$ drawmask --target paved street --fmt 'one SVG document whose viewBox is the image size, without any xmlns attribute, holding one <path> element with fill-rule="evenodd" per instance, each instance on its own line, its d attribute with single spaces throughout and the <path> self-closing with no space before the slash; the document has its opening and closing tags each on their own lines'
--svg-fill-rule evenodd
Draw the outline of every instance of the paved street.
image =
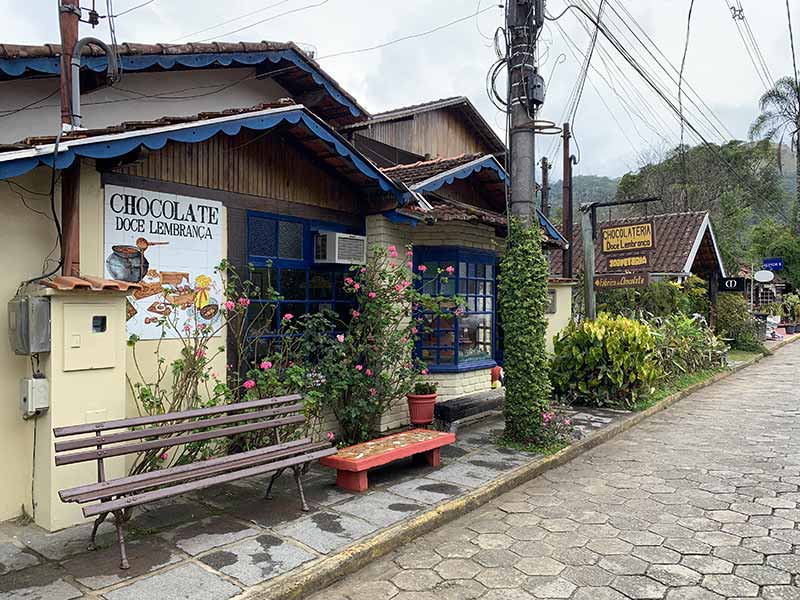
<svg viewBox="0 0 800 600">
<path fill-rule="evenodd" d="M 800 600 L 800 474 L 800 344 L 792 344 L 774 356 L 692 396 L 610 442 L 385 557 L 315 596 L 313 600 L 455 600 L 460 599 L 511 600 L 550 599 L 601 600 L 633 599 L 710 600 L 759 597 L 769 600 Z"/>
</svg>

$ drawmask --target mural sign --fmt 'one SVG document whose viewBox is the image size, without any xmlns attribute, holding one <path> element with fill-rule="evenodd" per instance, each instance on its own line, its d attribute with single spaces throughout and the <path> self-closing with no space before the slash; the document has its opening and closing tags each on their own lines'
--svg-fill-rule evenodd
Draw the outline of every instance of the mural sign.
<svg viewBox="0 0 800 600">
<path fill-rule="evenodd" d="M 622 225 L 618 225 L 605 227 L 600 230 L 601 242 L 601 252 L 604 254 L 620 252 L 631 252 L 649 250 L 653 250 L 655 247 L 653 220 L 644 222 Z"/>
<path fill-rule="evenodd" d="M 107 185 L 104 199 L 105 277 L 138 283 L 143 287 L 127 298 L 127 333 L 145 339 L 159 339 L 163 332 L 158 320 L 168 315 L 178 328 L 202 324 L 217 326 L 220 316 L 220 302 L 223 296 L 223 283 L 215 268 L 222 261 L 222 206 L 219 202 L 171 194 Z M 177 333 L 167 328 L 166 337 L 177 338 Z"/>
</svg>

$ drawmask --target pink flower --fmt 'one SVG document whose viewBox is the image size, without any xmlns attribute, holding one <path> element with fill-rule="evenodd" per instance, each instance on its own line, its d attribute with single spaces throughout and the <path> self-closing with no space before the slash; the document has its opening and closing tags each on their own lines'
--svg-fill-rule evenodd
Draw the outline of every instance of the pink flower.
<svg viewBox="0 0 800 600">
<path fill-rule="evenodd" d="M 343 343 L 345 339 L 345 338 L 344 334 L 338 334 L 336 337 L 337 341 L 341 343 Z"/>
<path fill-rule="evenodd" d="M 287 313 L 283 315 L 283 320 L 287 321 L 291 321 L 294 317 L 293 314 L 289 313 Z"/>
<path fill-rule="evenodd" d="M 344 280 L 345 283 L 349 285 L 352 284 L 354 280 L 350 277 L 346 277 Z"/>
<path fill-rule="evenodd" d="M 363 370 L 363 366 L 364 365 L 359 364 L 355 365 L 355 369 L 358 371 L 362 371 Z"/>
<path fill-rule="evenodd" d="M 360 312 L 356 310 L 353 310 L 352 313 L 352 317 L 356 319 L 360 317 Z"/>
<path fill-rule="evenodd" d="M 368 368 L 367 368 L 365 372 L 366 375 L 371 377 L 373 374 L 372 370 Z"/>
<path fill-rule="evenodd" d="M 397 263 L 393 262 L 391 262 L 389 263 L 391 268 L 395 268 L 397 267 Z"/>
<path fill-rule="evenodd" d="M 409 287 L 411 284 L 411 282 L 407 280 L 403 280 L 402 283 L 403 286 L 405 287 Z"/>
<path fill-rule="evenodd" d="M 201 349 L 196 350 L 195 355 L 196 358 L 203 358 L 205 355 L 206 354 L 204 349 L 200 348 Z"/>
<path fill-rule="evenodd" d="M 411 331 L 412 335 L 416 335 L 418 333 L 418 329 L 416 327 L 412 327 Z"/>
<path fill-rule="evenodd" d="M 165 461 L 168 459 L 168 454 L 169 453 L 165 452 L 160 455 L 160 460 Z"/>
<path fill-rule="evenodd" d="M 564 419 L 564 424 L 569 426 L 570 424 L 571 426 L 571 420 L 567 418 L 568 419 Z"/>
<path fill-rule="evenodd" d="M 400 284 L 396 284 L 394 288 L 398 293 L 402 292 L 405 288 Z"/>
<path fill-rule="evenodd" d="M 407 250 L 406 255 L 408 257 L 412 257 L 413 255 L 413 251 L 411 250 Z"/>
<path fill-rule="evenodd" d="M 398 253 L 396 251 L 392 251 L 390 254 L 390 257 L 393 258 L 398 258 Z"/>
<path fill-rule="evenodd" d="M 425 273 L 427 270 L 427 266 L 423 264 L 419 264 L 417 268 L 421 273 Z"/>
<path fill-rule="evenodd" d="M 354 283 L 353 286 L 355 290 L 359 290 L 360 288 L 361 287 L 359 283 Z"/>
<path fill-rule="evenodd" d="M 238 302 L 241 306 L 246 307 L 250 305 L 250 299 L 249 299 L 245 297 L 240 297 L 238 301 Z"/>
<path fill-rule="evenodd" d="M 428 375 L 429 373 L 428 369 L 422 369 L 421 372 L 422 375 Z"/>
<path fill-rule="evenodd" d="M 288 364 L 289 367 L 293 367 L 295 363 L 293 362 L 295 361 L 289 361 Z"/>
<path fill-rule="evenodd" d="M 452 265 L 448 265 L 445 270 L 448 274 L 453 274 L 455 270 L 453 266 Z"/>
<path fill-rule="evenodd" d="M 412 270 L 413 270 L 413 263 L 412 261 L 408 261 L 407 263 L 407 267 Z"/>
<path fill-rule="evenodd" d="M 397 250 L 395 245 L 389 245 L 388 247 L 388 251 L 391 252 L 396 252 Z"/>
<path fill-rule="evenodd" d="M 376 388 L 372 387 L 374 388 L 370 388 L 369 393 L 370 391 L 370 396 L 374 396 L 378 393 L 377 392 Z"/>
<path fill-rule="evenodd" d="M 335 439 L 335 435 L 333 432 L 329 431 L 326 435 L 327 439 L 329 442 L 333 442 Z"/>
<path fill-rule="evenodd" d="M 271 369 L 273 365 L 271 361 L 265 361 L 261 362 L 260 367 L 262 370 L 266 370 Z"/>
<path fill-rule="evenodd" d="M 359 272 L 363 274 L 367 272 L 367 271 L 366 267 L 362 267 Z"/>
<path fill-rule="evenodd" d="M 404 336 L 402 337 L 401 338 L 401 343 L 406 343 L 408 340 L 408 338 Z"/>
<path fill-rule="evenodd" d="M 368 294 L 368 298 L 373 299 L 375 299 L 377 296 L 378 295 L 374 292 L 369 292 Z"/>
<path fill-rule="evenodd" d="M 256 385 L 255 381 L 251 379 L 247 379 L 243 384 L 243 387 L 248 390 L 254 388 Z"/>
<path fill-rule="evenodd" d="M 235 306 L 236 306 L 234 302 L 231 300 L 227 300 L 224 304 L 226 310 L 230 311 L 234 310 Z"/>
</svg>

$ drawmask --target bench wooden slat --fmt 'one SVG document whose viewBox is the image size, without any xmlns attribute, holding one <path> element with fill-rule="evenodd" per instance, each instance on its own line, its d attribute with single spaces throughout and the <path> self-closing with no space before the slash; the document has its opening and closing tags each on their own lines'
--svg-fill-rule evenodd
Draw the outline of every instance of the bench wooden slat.
<svg viewBox="0 0 800 600">
<path fill-rule="evenodd" d="M 83 503 L 119 495 L 138 493 L 148 489 L 164 485 L 169 485 L 204 478 L 226 472 L 231 472 L 304 453 L 312 452 L 331 447 L 325 442 L 310 443 L 272 452 L 262 452 L 245 457 L 241 454 L 228 456 L 212 465 L 208 465 L 206 460 L 187 466 L 194 468 L 186 469 L 179 467 L 153 472 L 159 476 L 135 481 L 110 480 L 105 486 L 95 486 L 91 489 L 76 493 L 71 490 L 67 490 L 63 493 L 59 493 L 62 501 L 69 502 Z"/>
<path fill-rule="evenodd" d="M 264 465 L 249 468 L 229 473 L 178 485 L 165 489 L 153 491 L 117 499 L 84 507 L 82 511 L 85 517 L 89 517 L 135 506 L 185 493 L 244 478 L 272 472 L 299 464 L 309 462 L 336 453 L 336 448 L 331 447 L 325 449 Z"/>
<path fill-rule="evenodd" d="M 303 411 L 303 404 L 294 404 L 289 406 L 259 411 L 243 413 L 208 419 L 188 421 L 183 423 L 143 429 L 119 433 L 88 437 L 75 440 L 66 440 L 55 443 L 55 452 L 61 452 L 117 443 L 121 442 L 167 435 L 229 424 L 244 421 L 248 421 Z"/>
<path fill-rule="evenodd" d="M 91 423 L 81 425 L 53 428 L 54 437 L 63 437 L 109 430 L 141 426 L 234 412 L 299 401 L 301 397 L 298 393 L 279 397 L 255 400 L 251 401 L 172 413 L 161 415 L 148 416 Z"/>
<path fill-rule="evenodd" d="M 57 466 L 144 452 L 148 450 L 178 446 L 188 443 L 236 435 L 249 432 L 286 425 L 304 423 L 305 419 L 304 415 L 295 416 L 238 426 L 221 428 L 209 431 L 159 439 L 140 443 L 113 447 L 108 449 L 102 448 L 89 451 L 57 455 L 54 460 Z"/>
</svg>

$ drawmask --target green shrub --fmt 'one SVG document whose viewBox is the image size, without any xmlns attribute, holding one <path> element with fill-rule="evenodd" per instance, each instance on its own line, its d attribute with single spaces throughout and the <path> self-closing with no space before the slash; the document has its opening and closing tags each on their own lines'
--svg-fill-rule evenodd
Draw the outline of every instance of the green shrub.
<svg viewBox="0 0 800 600">
<path fill-rule="evenodd" d="M 649 393 L 659 373 L 657 365 L 656 339 L 647 325 L 624 317 L 614 317 L 602 312 L 595 321 L 584 321 L 578 325 L 570 324 L 555 341 L 551 373 L 551 378 L 557 398 L 567 403 L 601 407 L 630 408 L 634 406 L 641 395 Z"/>
<path fill-rule="evenodd" d="M 692 317 L 682 314 L 677 314 L 661 319 L 656 319 L 651 324 L 655 338 L 658 364 L 667 379 L 674 380 L 684 375 L 706 370 L 718 369 L 724 365 L 726 346 L 714 333 L 701 317 Z"/>
<path fill-rule="evenodd" d="M 668 281 L 658 281 L 640 289 L 632 288 L 606 291 L 597 293 L 598 310 L 631 318 L 640 318 L 665 317 L 677 313 L 692 314 L 697 313 L 707 318 L 709 307 L 706 282 L 695 276 L 691 276 L 683 283 Z"/>
<path fill-rule="evenodd" d="M 504 333 L 504 360 L 506 395 L 504 410 L 506 440 L 520 444 L 539 444 L 543 424 L 542 415 L 548 408 L 551 392 L 547 368 L 548 363 L 545 342 L 547 323 L 544 312 L 549 304 L 547 289 L 547 264 L 541 249 L 541 234 L 538 226 L 524 227 L 517 220 L 511 220 L 507 249 L 502 261 L 498 281 L 499 307 Z"/>
<path fill-rule="evenodd" d="M 758 321 L 748 312 L 748 304 L 744 297 L 738 294 L 720 294 L 718 297 L 716 330 L 718 335 L 723 338 L 727 338 L 732 340 L 731 344 L 733 348 L 738 350 L 759 352 L 764 350 L 763 344 L 759 341 L 758 332 Z"/>
</svg>

